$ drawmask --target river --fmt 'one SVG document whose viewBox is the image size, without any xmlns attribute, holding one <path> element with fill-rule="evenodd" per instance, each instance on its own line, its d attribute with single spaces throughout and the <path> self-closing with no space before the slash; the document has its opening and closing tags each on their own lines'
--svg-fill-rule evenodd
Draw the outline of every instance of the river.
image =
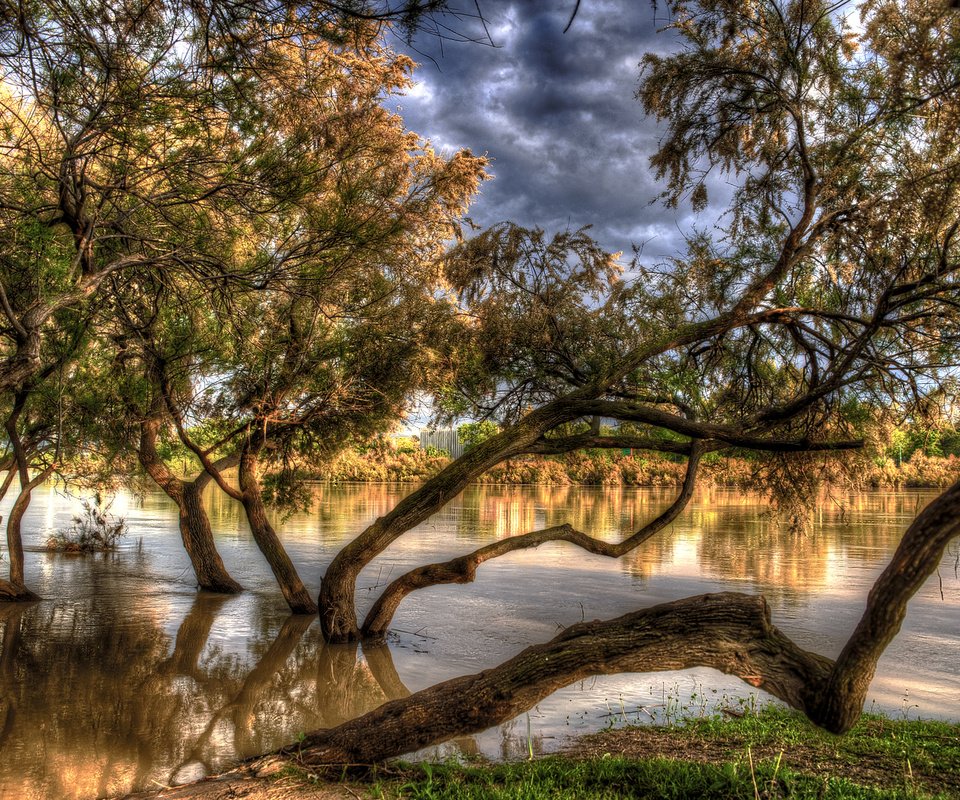
<svg viewBox="0 0 960 800">
<path fill-rule="evenodd" d="M 28 583 L 45 601 L 27 606 L 0 607 L 0 798 L 91 798 L 199 778 L 236 760 L 292 741 L 301 732 L 338 723 L 403 693 L 491 666 L 579 620 L 608 618 L 655 603 L 725 589 L 766 595 L 776 623 L 801 645 L 834 657 L 859 618 L 868 589 L 916 512 L 936 493 L 913 490 L 824 497 L 810 533 L 800 536 L 779 529 L 762 497 L 728 490 L 702 490 L 676 523 L 620 561 L 591 556 L 563 543 L 512 554 L 482 566 L 473 585 L 439 587 L 414 594 L 400 606 L 387 647 L 324 646 L 315 620 L 290 617 L 236 503 L 209 491 L 206 500 L 225 565 L 247 590 L 235 598 L 198 594 L 177 532 L 175 507 L 160 493 L 116 497 L 111 511 L 126 518 L 129 532 L 115 553 L 85 557 L 44 552 L 43 543 L 52 531 L 68 527 L 80 503 L 49 485 L 37 490 L 25 526 Z M 478 486 L 470 489 L 376 560 L 360 577 L 361 608 L 368 607 L 378 588 L 410 566 L 453 557 L 499 537 L 565 521 L 612 539 L 652 518 L 673 499 L 670 491 L 609 488 Z M 460 752 L 506 757 L 555 749 L 567 735 L 608 725 L 701 714 L 722 706 L 737 708 L 762 700 L 743 684 L 707 669 L 672 673 L 612 676 L 577 684 L 552 696 L 516 721 L 439 748 L 438 755 Z M 960 586 L 955 545 L 912 604 L 903 630 L 881 660 L 867 706 L 896 716 L 960 718 Z M 392 485 L 316 486 L 313 509 L 277 524 L 305 583 L 315 592 L 326 566 L 344 542 L 396 503 L 411 487 Z"/>
</svg>

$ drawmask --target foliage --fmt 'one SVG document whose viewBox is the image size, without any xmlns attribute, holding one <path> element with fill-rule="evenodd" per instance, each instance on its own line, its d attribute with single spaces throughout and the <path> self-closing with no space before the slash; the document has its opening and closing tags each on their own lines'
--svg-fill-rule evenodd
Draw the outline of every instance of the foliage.
<svg viewBox="0 0 960 800">
<path fill-rule="evenodd" d="M 450 462 L 449 456 L 442 452 L 438 453 L 418 448 L 412 449 L 403 448 L 389 449 L 367 449 L 361 452 L 354 449 L 345 449 L 331 461 L 304 468 L 312 480 L 352 481 L 420 482 L 434 475 Z"/>
<path fill-rule="evenodd" d="M 477 422 L 461 423 L 457 429 L 457 434 L 458 440 L 467 450 L 485 441 L 495 434 L 500 430 L 498 425 L 490 420 L 482 420 Z"/>
<path fill-rule="evenodd" d="M 113 502 L 104 502 L 103 496 L 97 491 L 92 502 L 86 499 L 82 501 L 82 514 L 73 517 L 73 524 L 69 529 L 57 532 L 47 540 L 46 548 L 53 551 L 79 553 L 108 552 L 116 549 L 120 539 L 126 535 L 127 527 L 125 519 L 115 517 L 109 510 Z"/>
<path fill-rule="evenodd" d="M 589 409 L 547 425 L 553 438 L 576 419 L 618 419 L 656 449 L 677 452 L 674 443 L 726 434 L 728 443 L 751 431 L 768 441 L 797 442 L 765 460 L 756 477 L 789 521 L 802 525 L 803 509 L 825 481 L 860 480 L 866 458 L 798 457 L 797 452 L 831 440 L 877 441 L 875 409 L 887 424 L 922 421 L 951 397 L 960 323 L 953 307 L 960 261 L 956 258 L 960 180 L 960 136 L 951 121 L 960 113 L 960 63 L 956 58 L 957 14 L 913 0 L 872 2 L 840 10 L 825 3 L 770 0 L 745 5 L 719 0 L 668 3 L 679 49 L 645 56 L 637 98 L 666 129 L 651 166 L 666 183 L 665 203 L 707 209 L 710 187 L 721 181 L 735 186 L 720 226 L 689 232 L 686 251 L 658 266 L 636 259 L 628 272 L 582 230 L 555 235 L 504 224 L 483 232 L 450 252 L 445 271 L 473 324 L 457 342 L 461 368 L 438 395 L 441 411 L 518 425 L 548 405 L 557 410 L 589 396 Z M 931 431 L 923 441 L 929 455 L 941 447 Z M 864 28 L 854 31 L 846 21 L 859 10 Z M 615 474 L 586 478 L 618 482 Z"/>
<path fill-rule="evenodd" d="M 582 485 L 640 487 L 680 487 L 684 478 L 684 465 L 655 453 L 624 454 L 619 452 L 593 451 L 557 456 L 527 456 L 504 461 L 477 478 L 477 483 L 517 485 Z M 821 454 L 814 456 L 816 471 L 808 464 L 802 467 L 804 481 L 811 472 L 816 480 L 816 486 L 798 494 L 801 499 L 795 507 L 802 528 L 809 508 L 809 493 L 826 488 L 945 488 L 960 478 L 960 458 L 952 456 L 944 458 L 928 457 L 919 452 L 899 466 L 891 460 L 858 464 L 855 483 L 851 484 L 849 473 L 837 465 L 834 457 Z M 301 480 L 417 482 L 433 477 L 451 462 L 449 455 L 440 450 L 401 447 L 346 449 L 331 461 L 319 464 L 303 463 L 299 473 Z M 702 484 L 763 491 L 771 480 L 789 481 L 791 459 L 781 459 L 778 466 L 746 455 L 717 455 L 704 461 L 700 480 Z M 784 488 L 780 496 L 790 497 L 789 488 Z M 787 507 L 781 509 L 788 525 Z"/>
</svg>

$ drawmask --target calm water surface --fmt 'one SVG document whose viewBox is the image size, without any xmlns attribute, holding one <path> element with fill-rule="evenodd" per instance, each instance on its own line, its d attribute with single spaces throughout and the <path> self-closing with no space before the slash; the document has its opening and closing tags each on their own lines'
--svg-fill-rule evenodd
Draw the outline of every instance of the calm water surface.
<svg viewBox="0 0 960 800">
<path fill-rule="evenodd" d="M 775 622 L 802 645 L 834 657 L 859 618 L 867 590 L 916 512 L 935 494 L 928 492 L 871 493 L 825 499 L 812 534 L 800 537 L 782 532 L 767 518 L 762 498 L 730 491 L 704 491 L 675 525 L 620 562 L 592 556 L 560 543 L 484 564 L 472 585 L 439 587 L 412 595 L 400 608 L 388 647 L 325 646 L 313 619 L 291 618 L 235 504 L 211 492 L 207 501 L 225 564 L 249 591 L 235 598 L 198 594 L 177 532 L 175 508 L 160 493 L 149 493 L 140 504 L 121 494 L 112 510 L 127 517 L 130 532 L 119 551 L 104 558 L 43 553 L 42 544 L 51 531 L 67 527 L 80 504 L 49 487 L 36 491 L 26 529 L 28 583 L 46 599 L 29 607 L 0 607 L 0 798 L 91 798 L 198 778 L 243 757 L 289 742 L 301 731 L 334 725 L 396 697 L 451 677 L 487 668 L 581 619 L 607 618 L 663 601 L 723 589 L 765 594 Z M 564 521 L 611 538 L 638 527 L 673 500 L 670 492 L 565 487 L 474 487 L 384 555 L 361 575 L 362 607 L 370 605 L 378 587 L 411 566 L 459 555 L 493 539 Z M 708 669 L 673 673 L 613 676 L 581 683 L 552 696 L 527 715 L 479 736 L 457 741 L 440 751 L 482 752 L 495 757 L 554 749 L 566 735 L 621 721 L 643 721 L 710 706 L 743 703 L 750 689 Z M 960 588 L 955 547 L 911 605 L 903 632 L 883 656 L 868 703 L 891 714 L 960 719 Z M 410 490 L 400 485 L 317 487 L 313 511 L 282 523 L 283 538 L 306 583 L 314 588 L 338 548 Z"/>
</svg>

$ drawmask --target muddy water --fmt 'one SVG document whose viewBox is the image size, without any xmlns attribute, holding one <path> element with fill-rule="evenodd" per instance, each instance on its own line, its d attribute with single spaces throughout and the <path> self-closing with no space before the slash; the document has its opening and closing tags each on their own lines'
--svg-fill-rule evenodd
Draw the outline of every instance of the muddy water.
<svg viewBox="0 0 960 800">
<path fill-rule="evenodd" d="M 26 527 L 28 584 L 46 599 L 29 607 L 0 607 L 0 798 L 90 798 L 198 778 L 237 759 L 294 740 L 299 732 L 335 724 L 409 691 L 496 664 L 531 643 L 547 640 L 561 627 L 580 620 L 610 617 L 654 603 L 708 591 L 729 590 L 763 593 L 771 603 L 775 622 L 805 646 L 833 657 L 857 621 L 868 587 L 930 492 L 874 493 L 825 499 L 811 534 L 800 538 L 777 530 L 758 496 L 705 490 L 672 527 L 620 562 L 586 555 L 567 545 L 552 545 L 485 564 L 473 585 L 440 587 L 408 597 L 398 613 L 388 647 L 324 646 L 314 621 L 290 618 L 235 504 L 211 493 L 207 501 L 225 563 L 248 591 L 231 598 L 197 594 L 178 538 L 174 507 L 160 494 L 149 494 L 139 503 L 120 495 L 111 510 L 127 518 L 130 532 L 117 552 L 108 556 L 72 556 L 42 552 L 48 533 L 67 526 L 79 503 L 49 487 L 37 491 Z M 360 578 L 362 606 L 368 606 L 380 586 L 410 566 L 461 554 L 495 538 L 567 520 L 583 529 L 614 537 L 637 527 L 671 502 L 671 494 L 655 490 L 475 487 L 381 557 Z M 705 708 L 754 702 L 746 687 L 707 669 L 675 673 L 608 677 L 572 686 L 512 723 L 445 747 L 500 756 L 554 749 L 565 735 L 615 723 L 702 713 Z M 912 604 L 904 630 L 881 661 L 869 703 L 892 714 L 960 719 L 960 589 L 954 549 Z M 308 586 L 315 587 L 338 547 L 410 489 L 398 486 L 317 487 L 313 511 L 282 523 L 283 537 Z"/>
</svg>

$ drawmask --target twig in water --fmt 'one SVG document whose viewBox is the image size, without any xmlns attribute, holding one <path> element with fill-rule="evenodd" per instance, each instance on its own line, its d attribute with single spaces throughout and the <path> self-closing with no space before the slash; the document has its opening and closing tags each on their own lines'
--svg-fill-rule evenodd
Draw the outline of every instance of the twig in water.
<svg viewBox="0 0 960 800">
<path fill-rule="evenodd" d="M 439 638 L 420 633 L 419 631 L 412 631 L 401 629 L 394 628 L 393 630 L 397 632 L 415 636 L 425 639 L 434 640 L 435 642 Z"/>
</svg>

